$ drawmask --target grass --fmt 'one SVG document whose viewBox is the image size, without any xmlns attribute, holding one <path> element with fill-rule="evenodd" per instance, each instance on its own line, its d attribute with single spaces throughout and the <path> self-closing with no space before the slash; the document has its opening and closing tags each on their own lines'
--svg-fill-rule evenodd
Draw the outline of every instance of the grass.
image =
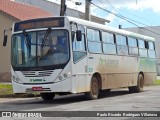
<svg viewBox="0 0 160 120">
<path fill-rule="evenodd" d="M 6 98 L 14 97 L 12 98 L 19 97 L 23 98 L 26 97 L 38 97 L 39 95 L 39 93 L 35 93 L 31 94 L 32 93 L 28 94 L 27 93 L 21 94 L 17 94 L 16 96 L 13 92 L 13 89 L 12 84 L 0 84 L 0 98 L 3 98 L 8 97 Z"/>
<path fill-rule="evenodd" d="M 155 85 L 160 85 L 160 80 L 156 80 L 152 83 Z"/>
<path fill-rule="evenodd" d="M 0 95 L 9 94 L 13 94 L 13 89 L 11 84 L 0 84 Z"/>
</svg>

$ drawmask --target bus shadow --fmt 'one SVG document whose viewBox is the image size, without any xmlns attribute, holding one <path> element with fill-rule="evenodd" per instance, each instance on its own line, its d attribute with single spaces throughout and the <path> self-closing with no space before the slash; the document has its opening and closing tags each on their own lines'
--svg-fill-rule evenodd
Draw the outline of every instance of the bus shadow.
<svg viewBox="0 0 160 120">
<path fill-rule="evenodd" d="M 43 101 L 40 97 L 29 99 L 19 100 L 13 102 L 7 103 L 6 104 L 14 105 L 19 106 L 19 111 L 20 110 L 27 110 L 38 109 L 52 107 L 56 107 L 61 105 L 65 105 L 74 103 L 78 103 L 82 102 L 91 101 L 87 99 L 86 98 L 84 94 L 71 94 L 71 95 L 55 96 L 55 99 L 51 101 Z M 101 99 L 105 99 L 114 97 L 123 96 L 130 94 L 131 94 L 128 90 L 115 90 L 111 91 L 108 95 L 98 98 Z M 20 106 L 24 106 L 24 105 L 29 107 L 20 107 Z M 138 93 L 134 93 L 132 94 L 137 94 Z M 145 90 L 144 92 L 146 92 Z"/>
<path fill-rule="evenodd" d="M 144 90 L 143 92 L 135 93 L 130 93 L 128 89 L 124 90 L 118 89 L 120 90 L 112 90 L 111 92 L 104 96 L 100 96 L 100 100 L 102 98 L 108 98 L 113 97 L 126 95 L 131 94 L 140 94 L 148 91 L 150 90 Z"/>
<path fill-rule="evenodd" d="M 84 94 L 85 93 L 80 93 L 82 94 L 76 94 L 64 95 L 60 96 L 56 95 L 54 99 L 55 100 L 49 101 L 45 101 L 39 97 L 38 100 L 30 101 L 29 101 L 24 104 L 49 104 L 58 105 L 67 104 L 79 102 L 91 101 L 89 100 L 88 100 Z M 105 99 L 105 98 L 107 99 L 108 98 L 122 96 L 130 94 L 139 94 L 137 93 L 131 93 L 127 90 L 114 90 L 112 91 L 106 95 L 105 96 L 101 96 L 96 100 L 101 99 Z M 147 90 L 146 90 L 142 92 L 147 92 Z"/>
<path fill-rule="evenodd" d="M 57 96 L 53 99 L 55 100 L 49 101 L 43 101 L 40 97 L 41 101 L 37 101 L 29 103 L 28 104 L 40 103 L 41 105 L 41 103 L 44 104 L 51 104 L 56 105 L 60 104 L 58 105 L 64 104 L 68 104 L 72 103 L 81 102 L 89 101 L 83 93 L 79 94 L 73 94 L 67 95 Z M 126 89 L 127 90 L 123 90 L 119 89 L 121 90 L 114 90 L 109 93 L 108 94 L 104 96 L 100 96 L 97 100 L 99 99 L 103 99 L 107 98 L 106 99 L 108 98 L 121 96 L 131 94 L 138 94 L 136 93 L 131 93 Z"/>
</svg>

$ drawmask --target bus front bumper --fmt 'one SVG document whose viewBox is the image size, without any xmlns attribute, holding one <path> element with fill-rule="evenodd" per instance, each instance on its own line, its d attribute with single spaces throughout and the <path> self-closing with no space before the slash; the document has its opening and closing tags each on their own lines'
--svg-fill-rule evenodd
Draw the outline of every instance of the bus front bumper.
<svg viewBox="0 0 160 120">
<path fill-rule="evenodd" d="M 13 90 L 14 93 L 26 93 L 41 92 L 39 93 L 44 92 L 66 92 L 75 93 L 75 92 L 72 88 L 72 82 L 71 78 L 67 78 L 69 79 L 66 79 L 62 81 L 56 83 L 44 84 L 45 83 L 41 84 L 21 84 L 16 82 L 12 80 Z"/>
</svg>

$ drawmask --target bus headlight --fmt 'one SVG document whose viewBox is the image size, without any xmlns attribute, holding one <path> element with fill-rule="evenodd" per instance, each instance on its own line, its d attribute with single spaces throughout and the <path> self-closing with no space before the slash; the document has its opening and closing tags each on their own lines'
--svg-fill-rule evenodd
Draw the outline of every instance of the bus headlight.
<svg viewBox="0 0 160 120">
<path fill-rule="evenodd" d="M 59 76 L 59 80 L 64 80 L 70 77 L 71 76 L 70 72 L 66 73 L 63 73 L 63 74 Z"/>
<path fill-rule="evenodd" d="M 12 80 L 15 82 L 20 83 L 22 83 L 20 79 L 16 76 L 12 76 Z"/>
<path fill-rule="evenodd" d="M 68 76 L 67 73 L 64 73 L 63 76 L 65 78 L 69 77 Z"/>
<path fill-rule="evenodd" d="M 63 80 L 63 77 L 61 76 L 59 76 L 59 80 Z"/>
</svg>

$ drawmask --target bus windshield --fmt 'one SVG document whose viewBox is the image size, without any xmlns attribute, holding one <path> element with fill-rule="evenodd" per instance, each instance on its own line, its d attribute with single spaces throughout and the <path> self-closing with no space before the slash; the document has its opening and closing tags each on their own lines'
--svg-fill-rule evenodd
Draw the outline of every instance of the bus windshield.
<svg viewBox="0 0 160 120">
<path fill-rule="evenodd" d="M 47 30 L 45 31 L 25 32 L 26 33 L 14 34 L 12 37 L 12 48 L 11 52 L 12 66 L 17 68 L 24 67 L 22 68 L 41 67 L 50 66 L 66 64 L 69 59 L 69 49 L 68 38 L 68 34 L 67 30 Z"/>
</svg>

